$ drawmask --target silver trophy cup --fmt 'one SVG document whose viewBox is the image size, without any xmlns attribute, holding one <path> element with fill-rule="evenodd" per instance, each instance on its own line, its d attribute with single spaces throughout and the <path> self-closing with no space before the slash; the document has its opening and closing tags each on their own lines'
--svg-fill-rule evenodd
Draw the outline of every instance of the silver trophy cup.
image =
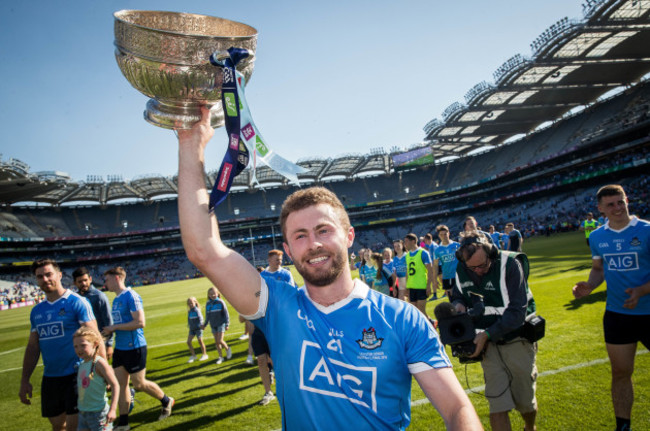
<svg viewBox="0 0 650 431">
<path fill-rule="evenodd" d="M 256 48 L 257 30 L 245 24 L 211 16 L 173 12 L 153 11 L 122 10 L 114 13 L 115 54 L 119 68 L 132 86 L 149 98 L 144 115 L 147 121 L 157 126 L 169 129 L 188 129 L 201 118 L 200 105 L 207 105 L 211 111 L 211 125 L 215 128 L 224 125 L 224 116 L 221 101 L 221 91 L 223 79 L 222 69 L 211 64 L 209 60 L 212 54 L 233 47 L 248 49 L 253 54 Z M 237 69 L 249 80 L 254 68 L 254 55 L 237 64 Z"/>
</svg>

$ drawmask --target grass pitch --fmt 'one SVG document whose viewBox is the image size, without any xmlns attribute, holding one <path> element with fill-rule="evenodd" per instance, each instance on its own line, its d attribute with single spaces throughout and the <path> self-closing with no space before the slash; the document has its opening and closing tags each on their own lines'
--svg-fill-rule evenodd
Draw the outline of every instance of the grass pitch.
<svg viewBox="0 0 650 431">
<path fill-rule="evenodd" d="M 540 430 L 605 430 L 614 428 L 614 419 L 610 396 L 610 368 L 604 345 L 601 322 L 606 296 L 603 285 L 584 300 L 574 301 L 570 289 L 576 281 L 586 280 L 591 262 L 590 253 L 580 232 L 525 240 L 524 249 L 531 261 L 530 285 L 537 303 L 538 311 L 547 321 L 546 337 L 539 342 L 537 391 L 539 410 L 537 423 Z M 156 422 L 160 409 L 159 402 L 142 393 L 136 395 L 136 405 L 130 419 L 132 429 L 153 430 L 225 429 L 236 430 L 276 430 L 282 428 L 277 400 L 266 406 L 257 405 L 264 393 L 257 368 L 245 365 L 247 342 L 237 340 L 244 331 L 236 312 L 230 308 L 231 326 L 225 337 L 233 350 L 233 358 L 220 365 L 214 364 L 217 356 L 211 334 L 204 334 L 210 361 L 188 364 L 186 298 L 196 296 L 204 307 L 210 283 L 206 278 L 136 288 L 143 298 L 146 317 L 145 333 L 149 347 L 147 377 L 159 384 L 166 393 L 177 399 L 172 416 L 163 422 Z M 3 413 L 0 430 L 50 430 L 48 421 L 40 417 L 40 382 L 43 367 L 38 366 L 31 380 L 35 389 L 31 407 L 20 404 L 18 394 L 23 354 L 29 332 L 29 308 L 0 312 L 0 409 Z M 632 420 L 634 430 L 650 429 L 650 355 L 639 345 L 634 375 L 635 399 Z M 482 393 L 483 379 L 480 364 L 462 365 L 452 358 L 460 383 L 470 392 L 470 397 L 485 427 L 489 430 L 488 405 Z M 411 430 L 442 430 L 445 426 L 434 408 L 425 400 L 422 392 L 414 381 L 412 393 L 413 402 Z M 511 415 L 513 429 L 523 429 L 523 421 L 514 411 Z M 431 316 L 437 301 L 427 304 Z"/>
</svg>

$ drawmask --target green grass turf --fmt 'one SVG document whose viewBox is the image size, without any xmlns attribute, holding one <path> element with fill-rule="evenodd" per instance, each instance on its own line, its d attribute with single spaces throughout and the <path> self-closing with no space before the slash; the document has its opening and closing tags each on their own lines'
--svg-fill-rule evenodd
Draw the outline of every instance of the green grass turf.
<svg viewBox="0 0 650 431">
<path fill-rule="evenodd" d="M 539 342 L 538 364 L 538 429 L 543 430 L 604 430 L 615 428 L 610 396 L 610 370 L 603 340 L 601 320 L 606 298 L 604 286 L 582 301 L 572 300 L 571 287 L 576 281 L 586 279 L 591 261 L 589 251 L 580 232 L 527 240 L 523 246 L 531 261 L 530 284 L 538 305 L 538 311 L 547 321 L 547 336 Z M 159 402 L 142 393 L 136 395 L 137 402 L 130 419 L 132 428 L 145 430 L 178 429 L 274 430 L 282 428 L 277 400 L 266 406 L 256 405 L 264 393 L 256 367 L 245 365 L 247 342 L 237 340 L 244 328 L 231 308 L 231 326 L 225 337 L 233 348 L 234 358 L 218 366 L 214 362 L 217 358 L 211 334 L 205 334 L 210 361 L 188 364 L 186 313 L 186 298 L 195 295 L 205 305 L 209 282 L 206 278 L 137 288 L 143 299 L 147 319 L 145 331 L 149 346 L 147 377 L 160 385 L 167 394 L 177 399 L 173 415 L 163 422 L 156 422 L 160 407 Z M 23 353 L 29 330 L 29 308 L 0 312 L 0 410 L 3 414 L 0 430 L 50 429 L 47 420 L 40 417 L 40 382 L 42 367 L 37 368 L 31 380 L 34 387 L 33 406 L 22 405 L 18 398 Z M 636 360 L 633 428 L 639 430 L 650 429 L 650 357 L 640 345 Z M 485 427 L 489 429 L 487 402 L 479 388 L 483 383 L 480 364 L 461 365 L 452 359 L 461 384 L 474 390 L 470 397 Z M 444 424 L 433 407 L 427 402 L 416 403 L 425 397 L 414 381 L 411 430 L 444 430 Z M 518 414 L 511 413 L 513 429 L 523 429 L 523 422 Z M 427 304 L 431 316 L 437 301 Z"/>
</svg>

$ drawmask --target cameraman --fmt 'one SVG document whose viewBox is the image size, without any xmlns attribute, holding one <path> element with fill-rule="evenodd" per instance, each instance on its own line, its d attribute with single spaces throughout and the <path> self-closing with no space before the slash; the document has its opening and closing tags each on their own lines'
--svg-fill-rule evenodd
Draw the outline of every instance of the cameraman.
<svg viewBox="0 0 650 431">
<path fill-rule="evenodd" d="M 527 285 L 528 260 L 524 254 L 498 250 L 482 233 L 475 231 L 463 232 L 457 256 L 459 261 L 456 272 L 456 284 L 453 288 L 450 300 L 459 312 L 465 312 L 472 304 L 470 292 L 483 296 L 485 313 L 475 321 L 475 326 L 482 331 L 475 336 L 476 349 L 472 357 L 479 357 L 485 349 L 485 355 L 481 363 L 485 379 L 485 392 L 490 408 L 490 422 L 493 430 L 510 430 L 509 411 L 515 408 L 522 414 L 527 431 L 534 431 L 537 406 L 535 394 L 537 371 L 535 363 L 537 346 L 521 336 L 526 318 L 535 314 L 535 303 Z"/>
</svg>

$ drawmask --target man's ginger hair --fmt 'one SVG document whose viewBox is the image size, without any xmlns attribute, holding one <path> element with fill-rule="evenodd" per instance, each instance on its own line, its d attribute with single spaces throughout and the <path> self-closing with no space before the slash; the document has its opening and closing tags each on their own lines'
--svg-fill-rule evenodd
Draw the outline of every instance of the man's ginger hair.
<svg viewBox="0 0 650 431">
<path fill-rule="evenodd" d="M 291 194 L 283 203 L 280 218 L 281 228 L 284 242 L 287 242 L 286 222 L 289 215 L 294 212 L 305 209 L 309 207 L 321 204 L 325 204 L 331 206 L 339 216 L 339 220 L 344 229 L 347 230 L 351 227 L 349 217 L 343 205 L 336 195 L 331 191 L 323 187 L 312 187 L 299 190 Z"/>
</svg>

